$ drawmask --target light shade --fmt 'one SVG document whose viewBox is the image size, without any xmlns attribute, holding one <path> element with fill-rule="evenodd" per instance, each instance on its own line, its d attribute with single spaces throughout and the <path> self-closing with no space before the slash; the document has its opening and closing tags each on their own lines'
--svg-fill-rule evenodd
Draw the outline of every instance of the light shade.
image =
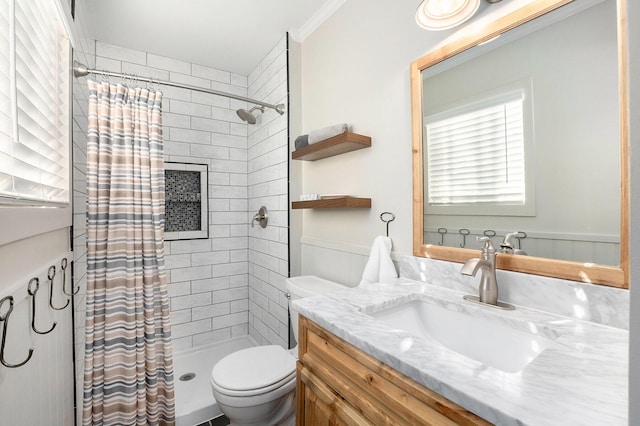
<svg viewBox="0 0 640 426">
<path fill-rule="evenodd" d="M 424 29 L 436 31 L 449 29 L 459 25 L 471 18 L 479 8 L 480 0 L 423 0 L 416 12 L 416 22 Z"/>
</svg>

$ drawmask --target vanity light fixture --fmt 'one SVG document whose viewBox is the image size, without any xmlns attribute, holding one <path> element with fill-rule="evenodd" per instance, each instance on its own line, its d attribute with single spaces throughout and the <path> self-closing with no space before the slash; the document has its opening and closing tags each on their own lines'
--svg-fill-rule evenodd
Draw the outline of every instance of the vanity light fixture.
<svg viewBox="0 0 640 426">
<path fill-rule="evenodd" d="M 458 26 L 472 17 L 476 12 L 480 5 L 480 0 L 423 0 L 416 12 L 416 21 L 419 26 L 425 29 L 435 31 L 446 30 Z"/>
</svg>

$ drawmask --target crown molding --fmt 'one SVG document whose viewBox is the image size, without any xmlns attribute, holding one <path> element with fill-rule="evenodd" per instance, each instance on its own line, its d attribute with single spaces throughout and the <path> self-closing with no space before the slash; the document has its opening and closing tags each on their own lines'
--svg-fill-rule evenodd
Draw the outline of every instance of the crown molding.
<svg viewBox="0 0 640 426">
<path fill-rule="evenodd" d="M 328 0 L 311 18 L 298 29 L 292 29 L 288 32 L 295 41 L 301 43 L 310 35 L 343 5 L 346 0 Z"/>
</svg>

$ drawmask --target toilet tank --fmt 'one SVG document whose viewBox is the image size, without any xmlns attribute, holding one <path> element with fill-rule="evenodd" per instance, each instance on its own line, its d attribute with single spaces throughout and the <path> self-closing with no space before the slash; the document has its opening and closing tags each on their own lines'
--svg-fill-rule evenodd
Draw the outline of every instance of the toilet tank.
<svg viewBox="0 0 640 426">
<path fill-rule="evenodd" d="M 296 343 L 298 340 L 298 312 L 295 307 L 291 304 L 292 300 L 324 294 L 330 292 L 347 288 L 347 286 L 331 281 L 315 276 L 310 275 L 308 276 L 291 277 L 286 280 L 286 288 L 290 296 L 289 300 L 289 304 L 291 320 L 291 324 Z"/>
</svg>

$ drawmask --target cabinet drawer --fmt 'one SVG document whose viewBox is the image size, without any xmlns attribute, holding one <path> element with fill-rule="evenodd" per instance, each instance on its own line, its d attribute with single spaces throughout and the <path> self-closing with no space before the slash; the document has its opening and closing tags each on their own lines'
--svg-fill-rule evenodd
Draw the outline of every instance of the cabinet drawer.
<svg viewBox="0 0 640 426">
<path fill-rule="evenodd" d="M 448 425 L 486 425 L 490 424 L 440 395 L 426 388 L 325 330 L 301 315 L 299 327 L 300 333 L 299 358 L 304 368 L 324 383 L 337 395 L 342 398 L 365 419 L 375 425 Z"/>
</svg>

